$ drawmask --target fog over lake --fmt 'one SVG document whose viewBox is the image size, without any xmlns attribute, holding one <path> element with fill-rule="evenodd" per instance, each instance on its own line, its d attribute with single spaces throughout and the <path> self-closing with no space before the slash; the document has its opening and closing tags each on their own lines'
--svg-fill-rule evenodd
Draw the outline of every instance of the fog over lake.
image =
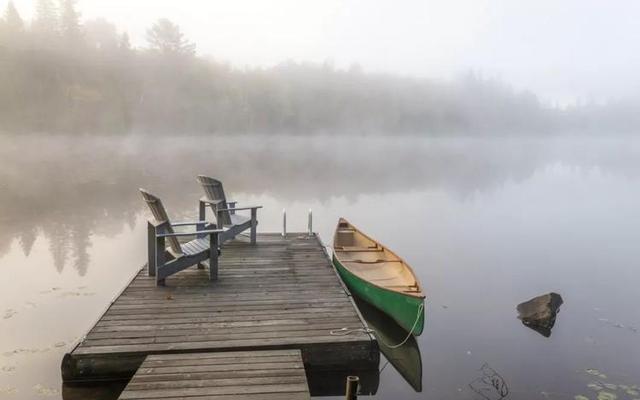
<svg viewBox="0 0 640 400">
<path fill-rule="evenodd" d="M 507 139 L 316 136 L 312 138 L 244 135 L 205 137 L 166 136 L 152 140 L 138 136 L 115 137 L 7 135 L 0 138 L 0 269 L 3 273 L 0 342 L 0 393 L 8 398 L 39 398 L 43 393 L 61 398 L 60 359 L 87 330 L 129 278 L 146 262 L 146 210 L 137 190 L 140 186 L 160 195 L 173 219 L 195 218 L 200 189 L 194 177 L 202 172 L 222 179 L 231 198 L 265 206 L 259 213 L 259 231 L 281 231 L 281 210 L 286 207 L 289 231 L 305 231 L 308 210 L 313 209 L 314 228 L 328 244 L 338 217 L 342 215 L 403 256 L 415 268 L 427 292 L 425 333 L 417 339 L 422 358 L 422 392 L 417 394 L 391 365 L 380 373 L 376 398 L 478 398 L 468 384 L 478 377 L 484 363 L 502 375 L 513 397 L 571 399 L 578 394 L 592 395 L 593 369 L 607 376 L 605 383 L 631 386 L 640 384 L 638 290 L 637 273 L 640 185 L 640 142 L 630 138 L 558 136 L 552 138 L 512 137 Z M 551 290 L 565 298 L 550 338 L 544 337 L 522 325 L 515 310 L 516 304 Z M 71 389 L 65 388 L 65 398 L 75 398 Z M 619 388 L 619 399 L 628 396 Z"/>
</svg>

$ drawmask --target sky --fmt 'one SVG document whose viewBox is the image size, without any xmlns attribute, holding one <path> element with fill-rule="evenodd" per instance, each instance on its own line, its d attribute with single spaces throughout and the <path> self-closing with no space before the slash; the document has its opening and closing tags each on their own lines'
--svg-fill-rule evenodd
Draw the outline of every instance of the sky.
<svg viewBox="0 0 640 400">
<path fill-rule="evenodd" d="M 364 71 L 390 73 L 408 76 L 450 79 L 471 71 L 486 77 L 500 79 L 519 89 L 532 90 L 545 102 L 562 105 L 592 101 L 601 102 L 640 93 L 640 1 L 548 0 L 315 0 L 78 0 L 78 7 L 84 19 L 103 17 L 115 23 L 118 28 L 129 33 L 134 45 L 144 46 L 145 31 L 156 19 L 166 17 L 179 24 L 189 39 L 197 44 L 198 53 L 239 67 L 270 66 L 289 60 L 322 63 L 327 61 L 341 69 L 358 63 Z M 33 0 L 13 0 L 20 13 L 29 20 L 33 10 Z M 0 8 L 8 1 L 0 0 Z"/>
</svg>

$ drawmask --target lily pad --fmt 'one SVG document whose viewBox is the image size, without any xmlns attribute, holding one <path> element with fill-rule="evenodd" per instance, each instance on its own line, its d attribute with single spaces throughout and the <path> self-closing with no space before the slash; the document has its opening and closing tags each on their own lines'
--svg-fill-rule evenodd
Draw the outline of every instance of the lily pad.
<svg viewBox="0 0 640 400">
<path fill-rule="evenodd" d="M 0 387 L 0 394 L 7 394 L 12 395 L 17 393 L 17 389 L 14 387 Z"/>
<path fill-rule="evenodd" d="M 578 400 L 589 400 L 589 398 L 583 395 L 577 395 L 573 397 L 575 398 L 573 399 Z"/>
<path fill-rule="evenodd" d="M 602 390 L 603 388 L 604 387 L 599 384 L 594 382 L 587 384 L 587 387 L 593 390 L 598 391 Z"/>
<path fill-rule="evenodd" d="M 605 391 L 601 391 L 598 393 L 597 400 L 615 400 L 617 399 L 617 395 L 613 393 Z"/>
<path fill-rule="evenodd" d="M 40 384 L 38 384 L 34 386 L 35 391 L 39 394 L 43 396 L 55 396 L 59 394 L 59 390 L 47 387 Z"/>
</svg>

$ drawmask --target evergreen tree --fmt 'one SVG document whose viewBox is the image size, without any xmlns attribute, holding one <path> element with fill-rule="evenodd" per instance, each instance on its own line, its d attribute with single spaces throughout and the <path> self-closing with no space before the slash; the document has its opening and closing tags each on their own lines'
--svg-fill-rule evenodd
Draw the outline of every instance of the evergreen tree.
<svg viewBox="0 0 640 400">
<path fill-rule="evenodd" d="M 119 49 L 123 51 L 127 51 L 131 50 L 131 46 L 129 36 L 127 32 L 124 32 L 121 36 L 119 44 Z"/>
<path fill-rule="evenodd" d="M 76 0 L 60 0 L 60 7 L 61 12 L 60 19 L 60 31 L 63 38 L 72 43 L 76 44 L 79 40 L 81 35 L 80 14 L 75 8 Z"/>
<path fill-rule="evenodd" d="M 83 32 L 85 41 L 90 48 L 106 51 L 113 51 L 119 47 L 119 39 L 115 25 L 101 18 L 84 22 Z"/>
<path fill-rule="evenodd" d="M 20 38 L 24 32 L 24 23 L 16 9 L 12 1 L 9 1 L 4 13 L 4 19 L 0 18 L 0 45 L 5 46 L 19 46 L 20 42 Z"/>
<path fill-rule="evenodd" d="M 150 49 L 166 55 L 195 55 L 195 44 L 187 40 L 184 35 L 180 30 L 179 26 L 173 23 L 169 19 L 163 18 L 157 21 L 151 28 L 147 30 L 146 38 Z"/>
<path fill-rule="evenodd" d="M 47 36 L 50 38 L 58 33 L 58 25 L 57 10 L 52 0 L 37 0 L 36 3 L 35 18 L 33 24 L 33 29 L 35 33 L 41 36 Z"/>
<path fill-rule="evenodd" d="M 22 19 L 14 5 L 13 1 L 9 1 L 5 10 L 4 17 L 4 25 L 6 30 L 10 33 L 22 33 L 24 29 L 24 23 Z"/>
</svg>

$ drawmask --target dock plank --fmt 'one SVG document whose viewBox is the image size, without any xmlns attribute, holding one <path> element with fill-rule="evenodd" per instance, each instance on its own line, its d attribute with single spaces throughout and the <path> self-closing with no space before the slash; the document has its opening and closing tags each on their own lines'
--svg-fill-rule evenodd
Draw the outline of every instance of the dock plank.
<svg viewBox="0 0 640 400">
<path fill-rule="evenodd" d="M 280 350 L 276 351 L 224 352 L 220 353 L 200 353 L 184 355 L 151 355 L 147 357 L 119 397 L 122 400 L 153 399 L 175 400 L 187 397 L 194 400 L 209 399 L 272 399 L 275 394 L 277 398 L 303 400 L 310 398 L 308 386 L 300 350 Z"/>
<path fill-rule="evenodd" d="M 244 237 L 224 244 L 219 262 L 219 279 L 213 282 L 208 279 L 208 269 L 189 268 L 167 278 L 165 287 L 158 287 L 145 269 L 141 270 L 70 353 L 65 356 L 62 365 L 63 379 L 68 382 L 126 378 L 132 376 L 142 361 L 149 355 L 228 352 L 237 351 L 300 349 L 305 366 L 315 368 L 350 368 L 357 364 L 369 366 L 378 364 L 379 355 L 374 337 L 368 332 L 348 293 L 342 285 L 318 237 L 294 233 L 284 238 L 278 234 L 258 234 L 258 244 L 252 246 Z M 330 333 L 345 327 L 354 330 L 352 334 L 341 336 Z M 226 393 L 210 392 L 207 396 L 227 396 Z"/>
</svg>

